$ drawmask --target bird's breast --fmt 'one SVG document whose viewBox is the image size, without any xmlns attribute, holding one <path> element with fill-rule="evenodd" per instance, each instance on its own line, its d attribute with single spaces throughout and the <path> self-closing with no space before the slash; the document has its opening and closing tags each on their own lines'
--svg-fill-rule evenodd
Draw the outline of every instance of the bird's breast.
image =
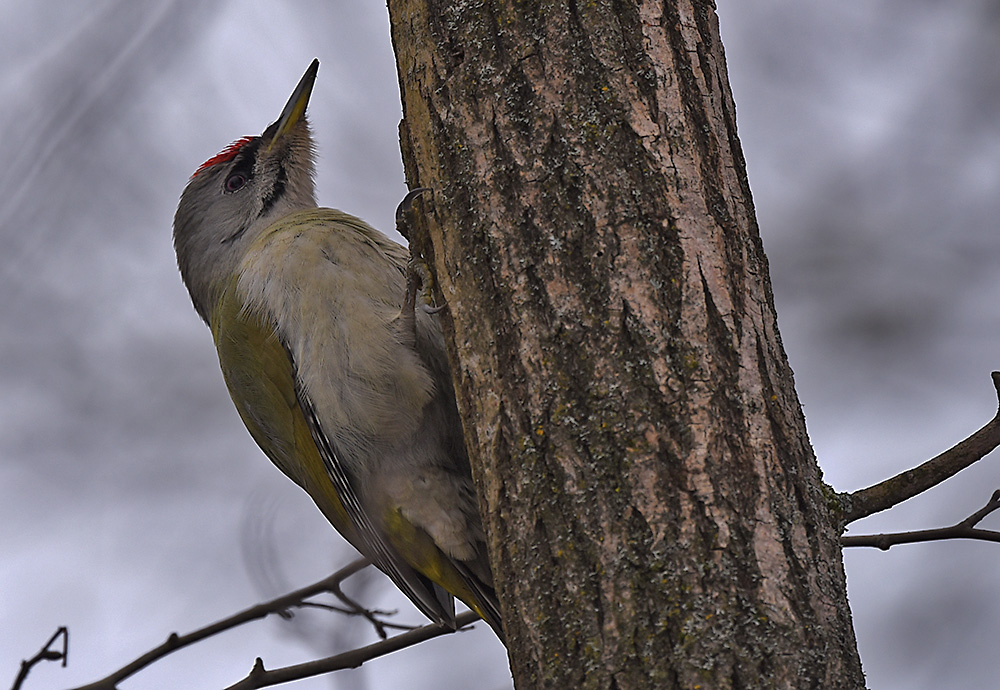
<svg viewBox="0 0 1000 690">
<path fill-rule="evenodd" d="M 267 229 L 251 246 L 239 268 L 237 289 L 247 311 L 270 323 L 293 360 L 297 382 L 307 394 L 326 433 L 339 448 L 362 450 L 406 442 L 408 435 L 416 433 L 435 386 L 425 364 L 402 336 L 400 313 L 405 292 L 404 265 L 406 250 L 385 238 L 356 218 L 328 209 L 315 209 L 290 215 Z"/>
</svg>

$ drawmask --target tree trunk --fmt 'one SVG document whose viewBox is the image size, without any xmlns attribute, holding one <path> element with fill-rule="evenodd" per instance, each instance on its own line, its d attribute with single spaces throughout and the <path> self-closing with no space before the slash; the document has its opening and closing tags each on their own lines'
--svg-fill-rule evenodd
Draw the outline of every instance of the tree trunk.
<svg viewBox="0 0 1000 690">
<path fill-rule="evenodd" d="M 413 242 L 436 276 L 461 412 L 480 495 L 517 688 L 863 688 L 847 597 L 837 526 L 813 455 L 776 324 L 767 264 L 757 230 L 713 3 L 697 1 L 519 2 L 515 0 L 389 0 L 404 112 L 400 133 L 409 184 L 434 189 Z"/>
</svg>

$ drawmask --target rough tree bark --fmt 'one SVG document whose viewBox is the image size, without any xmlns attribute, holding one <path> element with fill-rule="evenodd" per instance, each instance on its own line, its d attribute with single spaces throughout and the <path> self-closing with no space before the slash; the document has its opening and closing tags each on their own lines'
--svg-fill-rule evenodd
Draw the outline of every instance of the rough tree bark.
<svg viewBox="0 0 1000 690">
<path fill-rule="evenodd" d="M 699 0 L 522 2 L 511 0 L 389 0 L 404 112 L 400 135 L 409 184 L 433 188 L 413 243 L 432 265 L 444 312 L 459 402 L 481 497 L 517 688 L 856 688 L 864 686 L 846 595 L 837 518 L 814 458 L 777 328 L 765 255 L 758 235 L 714 6 Z"/>
</svg>

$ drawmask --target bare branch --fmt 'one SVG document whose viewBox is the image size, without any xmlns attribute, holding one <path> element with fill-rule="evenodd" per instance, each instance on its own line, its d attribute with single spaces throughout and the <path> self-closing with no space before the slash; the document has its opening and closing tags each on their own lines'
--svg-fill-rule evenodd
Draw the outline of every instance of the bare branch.
<svg viewBox="0 0 1000 690">
<path fill-rule="evenodd" d="M 12 690 L 19 690 L 33 667 L 42 661 L 61 661 L 63 667 L 67 667 L 69 636 L 67 627 L 60 627 L 30 660 L 22 660 L 19 672 L 12 686 Z M 61 651 L 51 649 L 51 647 L 60 636 L 63 638 Z"/>
<path fill-rule="evenodd" d="M 457 631 L 443 624 L 430 624 L 354 650 L 310 662 L 265 671 L 261 658 L 257 659 L 252 670 L 245 678 L 233 685 L 229 686 L 226 690 L 253 690 L 272 686 L 349 668 L 356 668 L 368 661 L 439 636 Z M 456 616 L 456 629 L 461 629 L 480 618 L 471 610 Z"/>
<path fill-rule="evenodd" d="M 959 444 L 918 466 L 868 488 L 841 495 L 845 505 L 844 518 L 845 525 L 864 517 L 890 508 L 940 483 L 979 460 L 1000 445 L 1000 409 L 997 415 L 983 427 Z M 1000 371 L 990 374 L 1000 402 Z"/>
<path fill-rule="evenodd" d="M 116 690 L 117 684 L 168 654 L 224 631 L 267 616 L 271 614 L 286 615 L 288 609 L 302 606 L 305 599 L 325 593 L 333 593 L 346 602 L 349 609 L 346 613 L 364 616 L 374 622 L 374 614 L 362 608 L 342 594 L 340 586 L 344 580 L 368 566 L 369 560 L 361 558 L 320 581 L 263 603 L 259 604 L 185 635 L 171 634 L 164 643 L 153 649 L 106 677 L 93 683 L 78 687 L 73 690 Z M 380 622 L 376 628 L 382 635 L 387 624 Z"/>
<path fill-rule="evenodd" d="M 332 583 L 329 591 L 347 607 L 347 613 L 364 617 L 372 624 L 380 638 L 384 641 L 388 636 L 386 628 L 408 631 L 418 628 L 418 626 L 396 624 L 381 620 L 378 616 L 394 615 L 398 611 L 386 611 L 375 609 L 367 609 L 343 592 L 340 581 Z"/>
<path fill-rule="evenodd" d="M 841 545 L 845 547 L 862 546 L 873 547 L 885 550 L 896 544 L 925 542 L 952 539 L 973 539 L 1000 543 L 1000 531 L 978 529 L 974 527 L 986 516 L 1000 508 L 1000 490 L 996 490 L 984 507 L 964 520 L 950 527 L 897 533 L 890 533 L 841 537 Z"/>
</svg>

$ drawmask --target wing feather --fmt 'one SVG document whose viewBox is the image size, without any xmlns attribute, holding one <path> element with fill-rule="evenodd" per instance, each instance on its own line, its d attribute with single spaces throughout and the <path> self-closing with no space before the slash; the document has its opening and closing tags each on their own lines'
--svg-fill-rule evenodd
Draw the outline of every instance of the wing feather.
<svg viewBox="0 0 1000 690">
<path fill-rule="evenodd" d="M 324 466 L 362 543 L 357 546 L 379 569 L 383 571 L 406 596 L 431 620 L 455 627 L 454 599 L 445 592 L 444 598 L 440 587 L 411 568 L 385 540 L 364 507 L 345 466 L 340 460 L 336 450 L 323 430 L 312 404 L 300 387 L 297 392 L 300 406 L 304 412 Z"/>
</svg>

